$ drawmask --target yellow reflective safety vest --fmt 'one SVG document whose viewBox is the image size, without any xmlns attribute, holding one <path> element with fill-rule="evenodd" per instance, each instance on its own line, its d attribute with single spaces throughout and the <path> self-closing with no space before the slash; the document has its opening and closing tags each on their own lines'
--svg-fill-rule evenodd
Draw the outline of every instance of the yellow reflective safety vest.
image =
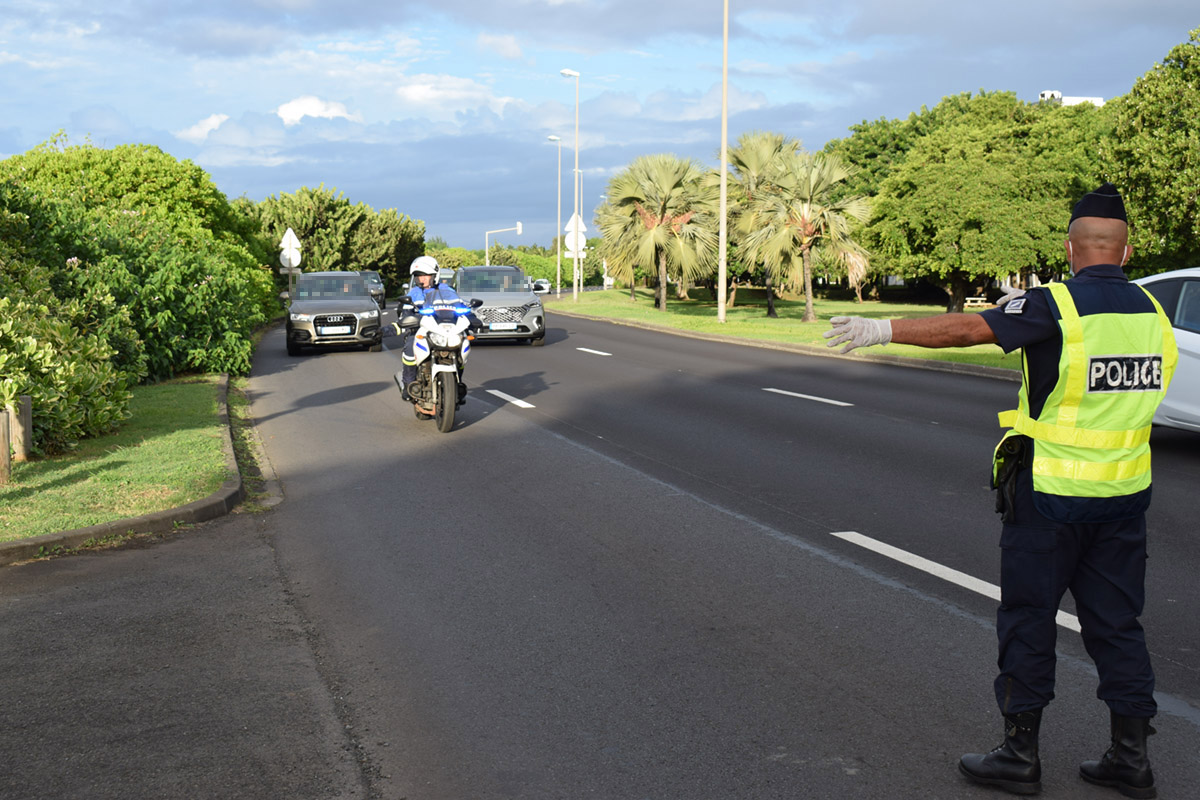
<svg viewBox="0 0 1200 800">
<path fill-rule="evenodd" d="M 1164 396 L 1177 363 L 1177 348 L 1169 319 L 1150 294 L 1153 312 L 1080 314 L 1066 283 L 1053 283 L 1046 286 L 1059 309 L 1062 341 L 1057 381 L 1036 418 L 1029 416 L 1029 364 L 1023 353 L 1023 376 L 1018 409 L 999 413 L 1000 426 L 1009 428 L 995 454 L 998 465 L 1004 440 L 1019 433 L 1034 440 L 1031 468 L 1034 493 L 1070 498 L 1112 498 L 1137 494 L 1151 486 L 1151 470 L 1149 440 L 1153 415 Z"/>
</svg>

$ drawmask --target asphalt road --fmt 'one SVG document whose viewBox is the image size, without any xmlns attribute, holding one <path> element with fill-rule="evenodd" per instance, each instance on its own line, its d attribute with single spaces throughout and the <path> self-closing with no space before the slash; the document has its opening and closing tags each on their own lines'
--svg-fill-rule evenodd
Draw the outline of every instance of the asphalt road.
<svg viewBox="0 0 1200 800">
<path fill-rule="evenodd" d="M 0 712 L 6 745 L 0 763 L 14 764 L 13 726 L 46 748 L 66 734 L 105 736 L 111 763 L 160 763 L 136 746 L 173 752 L 155 789 L 195 762 L 208 765 L 253 751 L 257 759 L 211 784 L 193 779 L 190 793 L 130 792 L 127 796 L 237 796 L 220 787 L 283 780 L 258 796 L 428 798 L 952 798 L 996 796 L 962 781 L 954 766 L 961 752 L 994 747 L 1002 729 L 991 697 L 998 528 L 986 479 L 998 412 L 1015 403 L 1015 383 L 693 340 L 553 315 L 546 347 L 479 343 L 467 371 L 471 397 L 448 435 L 413 417 L 392 382 L 399 354 L 344 352 L 289 358 L 269 336 L 259 351 L 251 384 L 254 415 L 285 494 L 284 504 L 248 523 L 234 517 L 159 545 L 19 568 L 19 585 L 0 575 L 0 620 L 7 629 L 26 618 L 16 644 L 36 653 L 41 674 L 84 675 L 86 654 L 96 648 L 138 675 L 179 647 L 189 675 L 161 686 L 210 688 L 180 714 L 206 721 L 188 738 L 150 712 L 133 714 L 125 737 L 111 735 L 111 725 L 53 720 L 93 701 L 109 715 L 140 685 L 131 677 L 108 697 L 79 699 L 62 682 L 0 677 L 3 696 L 37 695 L 31 706 Z M 1159 676 L 1160 715 L 1151 751 L 1162 797 L 1185 797 L 1200 783 L 1200 641 L 1193 494 L 1200 472 L 1195 435 L 1157 430 L 1146 624 Z M 1094 697 L 1095 677 L 1075 633 L 1063 628 L 1057 697 L 1042 729 L 1045 794 L 1068 799 L 1097 796 L 1075 773 L 1078 761 L 1097 756 L 1107 744 L 1107 710 Z M 156 626 L 107 640 L 131 611 L 111 592 L 143 584 L 137 594 Z M 50 754 L 0 778 L 0 793 L 28 787 L 56 762 Z M 53 611 L 78 617 L 77 602 L 89 611 L 57 648 L 50 643 Z M 110 765 L 99 773 L 137 781 L 138 772 Z M 252 669 L 221 666 L 220 655 L 251 659 Z M 9 649 L 0 672 L 20 669 L 23 658 Z M 81 756 L 74 787 L 98 759 Z M 241 722 L 242 740 L 212 736 Z"/>
</svg>

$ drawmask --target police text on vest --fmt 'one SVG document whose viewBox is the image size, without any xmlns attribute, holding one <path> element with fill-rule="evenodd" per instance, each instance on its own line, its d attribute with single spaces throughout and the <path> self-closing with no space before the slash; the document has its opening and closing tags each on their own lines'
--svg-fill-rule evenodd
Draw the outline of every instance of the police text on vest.
<svg viewBox="0 0 1200 800">
<path fill-rule="evenodd" d="M 1135 392 L 1162 391 L 1162 355 L 1137 355 L 1135 356 L 1098 356 L 1089 358 L 1089 393 L 1106 392 Z"/>
</svg>

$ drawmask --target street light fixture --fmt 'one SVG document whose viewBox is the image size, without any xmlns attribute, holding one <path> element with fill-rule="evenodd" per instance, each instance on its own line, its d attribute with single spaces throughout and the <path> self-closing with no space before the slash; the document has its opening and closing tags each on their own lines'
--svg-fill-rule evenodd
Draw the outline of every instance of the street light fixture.
<svg viewBox="0 0 1200 800">
<path fill-rule="evenodd" d="M 498 233 L 511 231 L 515 231 L 519 237 L 522 233 L 522 223 L 518 221 L 515 227 L 493 230 L 485 232 L 485 265 L 490 265 L 490 257 L 488 241 L 488 237 L 493 233 Z"/>
<path fill-rule="evenodd" d="M 580 193 L 579 148 L 579 97 L 580 73 L 574 70 L 564 68 L 559 72 L 563 77 L 575 79 L 575 147 L 574 186 L 573 201 L 574 209 L 573 220 L 579 219 Z M 578 247 L 573 253 L 574 260 L 573 301 L 578 302 L 580 268 L 579 261 L 580 255 Z"/>
<path fill-rule="evenodd" d="M 563 240 L 560 238 L 562 229 L 561 220 L 561 138 L 556 135 L 549 135 L 547 140 L 556 143 L 558 152 L 557 189 L 557 213 L 555 238 L 558 242 L 556 246 L 556 297 L 561 300 L 561 257 Z"/>
</svg>

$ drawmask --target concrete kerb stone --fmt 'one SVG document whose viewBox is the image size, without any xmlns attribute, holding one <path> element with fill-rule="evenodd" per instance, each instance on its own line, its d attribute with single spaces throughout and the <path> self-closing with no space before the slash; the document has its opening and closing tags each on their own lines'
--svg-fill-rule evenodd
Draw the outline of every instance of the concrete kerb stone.
<svg viewBox="0 0 1200 800">
<path fill-rule="evenodd" d="M 553 313 L 564 316 L 601 321 L 692 338 L 734 344 L 747 345 L 808 355 L 866 362 L 882 363 L 912 368 L 971 375 L 1015 382 L 1020 382 L 1022 374 L 1019 370 L 891 355 L 871 352 L 840 354 L 837 350 L 819 346 L 734 337 L 708 333 L 691 331 L 639 321 L 614 319 L 561 309 L 559 303 L 552 305 Z"/>
<path fill-rule="evenodd" d="M 233 447 L 227 401 L 229 375 L 220 375 L 217 387 L 218 418 L 223 432 L 223 445 L 227 471 L 230 476 L 217 491 L 207 497 L 179 507 L 131 518 L 112 521 L 70 531 L 51 533 L 12 542 L 0 543 L 0 566 L 36 558 L 40 553 L 52 551 L 57 548 L 74 548 L 90 540 L 99 540 L 112 535 L 170 531 L 178 525 L 206 521 L 228 513 L 244 498 L 245 490 Z"/>
</svg>

